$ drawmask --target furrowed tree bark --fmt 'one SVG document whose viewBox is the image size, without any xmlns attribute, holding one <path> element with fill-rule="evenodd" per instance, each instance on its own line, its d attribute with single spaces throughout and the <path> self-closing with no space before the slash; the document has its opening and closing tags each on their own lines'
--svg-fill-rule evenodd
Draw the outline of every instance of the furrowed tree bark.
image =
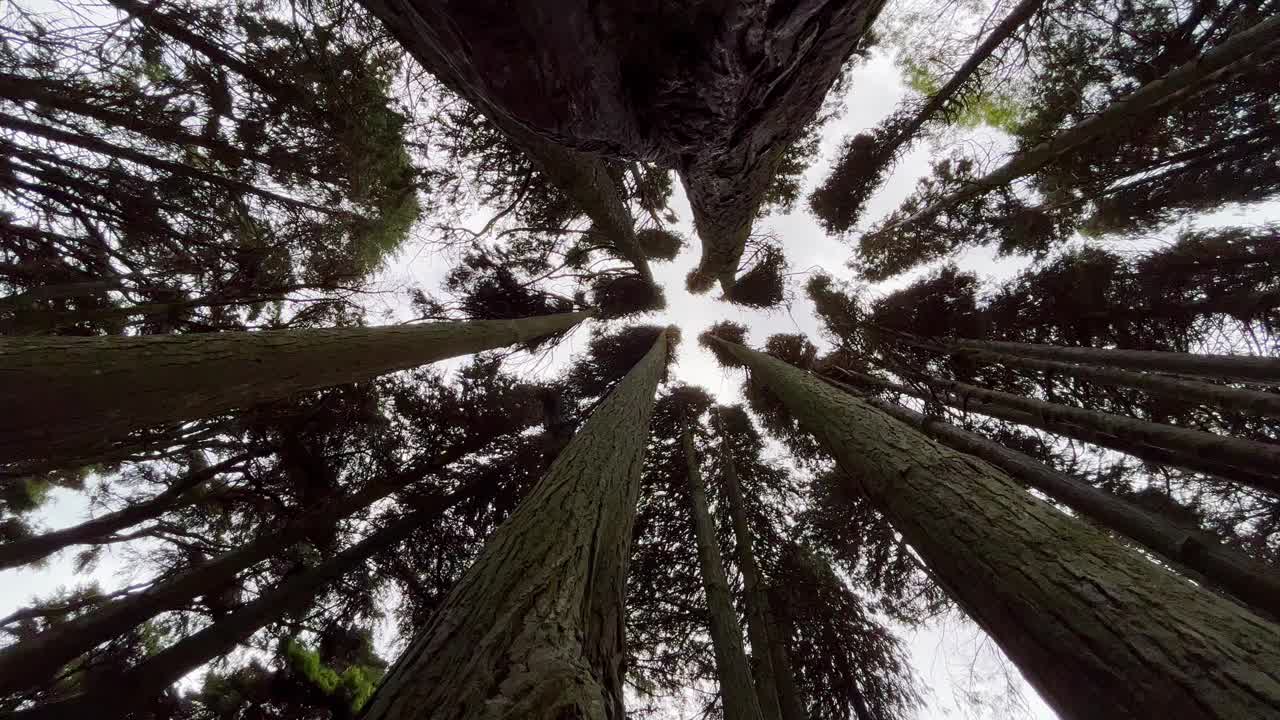
<svg viewBox="0 0 1280 720">
<path fill-rule="evenodd" d="M 748 634 L 752 652 L 751 666 L 760 708 L 764 720 L 778 720 L 782 717 L 773 656 L 770 644 L 768 627 L 772 615 L 753 549 L 753 539 L 746 513 L 745 505 L 729 440 L 721 425 L 723 478 L 735 536 L 739 567 L 743 576 Z"/>
<path fill-rule="evenodd" d="M 708 607 L 708 621 L 716 663 L 722 704 L 725 717 L 748 720 L 761 720 L 763 716 L 742 642 L 741 633 L 733 606 L 716 535 L 708 506 L 706 492 L 692 435 L 686 420 L 682 432 L 682 443 L 686 464 L 692 515 L 703 585 Z"/>
<path fill-rule="evenodd" d="M 582 312 L 509 320 L 492 320 L 365 328 L 311 329 L 130 337 L 0 337 L 0 442 L 0 463 L 96 454 L 133 430 L 205 417 L 325 387 L 368 379 L 378 375 L 542 337 L 572 327 L 591 314 Z"/>
<path fill-rule="evenodd" d="M 680 171 L 704 248 L 699 270 L 731 287 L 751 224 L 783 151 L 816 113 L 828 88 L 880 9 L 881 0 L 803 0 L 783 6 L 756 0 L 732 0 L 715 7 L 667 1 L 639 5 L 621 0 L 573 0 L 553 4 L 511 4 L 494 0 L 361 0 L 428 70 L 446 77 L 491 118 L 501 117 L 550 142 L 582 152 L 649 161 Z"/>
<path fill-rule="evenodd" d="M 946 393 L 938 394 L 897 384 L 872 376 L 841 368 L 842 372 L 858 382 L 915 397 L 927 401 L 936 401 L 965 412 L 974 412 L 1115 450 L 1155 464 L 1181 468 L 1193 472 L 1209 474 L 1225 480 L 1242 483 L 1265 490 L 1275 482 L 1273 473 L 1243 468 L 1209 459 L 1181 448 L 1173 449 L 1138 441 L 1130 437 L 1103 432 L 1064 421 L 1056 416 L 1052 417 L 1010 408 L 1002 404 L 977 401 L 956 397 Z"/>
<path fill-rule="evenodd" d="M 982 363 L 1010 365 L 1044 372 L 1068 375 L 1101 385 L 1141 389 L 1153 396 L 1180 402 L 1201 404 L 1239 413 L 1265 417 L 1280 416 L 1280 394 L 1276 394 L 1213 384 L 1156 374 L 1135 372 L 1109 367 L 1066 361 L 1043 359 L 1001 352 L 946 346 L 943 351 L 972 358 Z M 906 340 L 910 344 L 926 348 L 929 344 Z"/>
<path fill-rule="evenodd" d="M 918 429 L 951 448 L 981 458 L 1101 526 L 1116 531 L 1177 566 L 1193 571 L 1204 581 L 1231 595 L 1273 621 L 1280 617 L 1280 575 L 1275 568 L 1224 545 L 1207 533 L 1196 529 L 1180 527 L 1122 498 L 1098 489 L 1078 478 L 1059 472 L 1032 458 L 986 438 L 895 404 L 871 397 L 861 397 L 864 401 L 891 416 Z M 861 395 L 853 388 L 828 380 L 840 387 Z"/>
<path fill-rule="evenodd" d="M 12 716 L 14 720 L 36 720 L 94 716 L 100 718 L 127 717 L 139 707 L 157 697 L 187 674 L 212 660 L 229 652 L 256 632 L 288 612 L 304 607 L 325 586 L 346 574 L 375 554 L 403 542 L 417 530 L 478 490 L 478 486 L 471 486 L 424 502 L 421 508 L 381 529 L 327 561 L 296 576 L 201 630 L 150 656 L 108 686 L 90 688 L 87 692 L 62 700 L 44 704 Z"/>
<path fill-rule="evenodd" d="M 423 460 L 401 474 L 331 502 L 209 562 L 185 570 L 144 590 L 107 603 L 93 611 L 0 650 L 0 695 L 37 686 L 53 677 L 58 670 L 77 657 L 164 611 L 183 607 L 194 598 L 224 589 L 242 571 L 301 540 L 316 528 L 328 528 L 344 518 L 375 503 L 434 469 L 442 468 L 484 445 L 484 441 L 477 440 L 438 457 Z"/>
<path fill-rule="evenodd" d="M 729 342 L 721 345 L 751 370 L 754 381 L 764 383 L 829 451 L 857 488 L 880 508 L 962 607 L 992 636 L 1063 718 L 1110 718 L 1176 717 L 1191 720 L 1272 716 L 1280 709 L 1280 627 L 1165 571 L 1095 529 L 1034 498 L 1004 472 L 980 460 L 952 451 L 868 404 L 778 360 Z"/>
<path fill-rule="evenodd" d="M 1128 369 L 1227 379 L 1247 382 L 1280 384 L 1280 360 L 1274 357 L 1185 353 L 1081 347 L 1072 347 L 999 341 L 985 341 L 961 338 L 951 342 L 958 348 L 992 352 L 1064 362 L 1082 363 Z"/>
<path fill-rule="evenodd" d="M 971 399 L 1002 406 L 1051 420 L 1056 420 L 1128 440 L 1187 452 L 1208 460 L 1249 470 L 1270 478 L 1263 489 L 1280 494 L 1280 445 L 1265 443 L 1141 420 L 1130 417 L 1082 409 L 949 380 L 921 376 L 920 381 L 938 391 L 955 393 L 962 400 Z"/>
<path fill-rule="evenodd" d="M 496 532 L 430 622 L 386 676 L 365 710 L 365 720 L 519 717 L 556 719 L 583 718 L 622 720 L 624 643 L 622 601 L 642 465 L 655 391 L 666 364 L 667 341 L 664 333 L 577 433 L 515 512 Z"/>
<path fill-rule="evenodd" d="M 248 452 L 190 473 L 153 498 L 68 528 L 49 532 L 0 545 L 0 570 L 21 566 L 39 561 L 60 550 L 73 545 L 99 542 L 118 531 L 160 516 L 172 508 L 185 504 L 191 491 L 210 479 L 233 468 L 251 456 Z"/>
<path fill-rule="evenodd" d="M 1253 61 L 1253 56 L 1262 56 L 1275 50 L 1280 32 L 1280 18 L 1273 17 L 1233 34 L 1220 44 L 1112 104 L 1103 111 L 1027 150 L 1016 155 L 995 170 L 931 204 L 903 221 L 871 233 L 878 234 L 924 221 L 962 203 L 978 197 L 995 188 L 1032 173 L 1066 153 L 1096 138 L 1147 118 L 1151 114 L 1192 99 L 1237 65 Z"/>
</svg>

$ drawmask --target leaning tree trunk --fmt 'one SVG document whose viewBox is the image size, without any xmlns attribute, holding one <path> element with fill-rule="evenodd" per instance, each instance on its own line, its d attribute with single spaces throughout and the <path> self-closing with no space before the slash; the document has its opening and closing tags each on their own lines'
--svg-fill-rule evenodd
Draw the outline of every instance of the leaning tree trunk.
<svg viewBox="0 0 1280 720">
<path fill-rule="evenodd" d="M 363 717 L 367 720 L 411 718 L 585 718 L 617 720 L 623 719 L 623 594 L 642 463 L 656 388 L 666 364 L 667 342 L 665 333 L 588 420 L 515 512 L 496 532 L 435 615 L 380 684 Z"/>
<path fill-rule="evenodd" d="M 496 0 L 450 0 L 428 3 L 405 0 L 361 0 L 422 65 L 456 87 L 491 119 L 512 122 L 551 142 L 584 152 L 649 161 L 681 172 L 703 247 L 700 272 L 731 287 L 752 221 L 769 186 L 778 158 L 816 113 L 826 93 L 878 14 L 883 0 L 802 0 L 784 5 L 756 0 L 733 0 L 713 6 L 666 0 L 638 5 L 626 0 L 572 0 L 554 3 L 509 3 Z"/>
<path fill-rule="evenodd" d="M 17 567 L 39 561 L 60 550 L 73 545 L 103 542 L 113 533 L 160 516 L 172 508 L 187 504 L 197 487 L 218 475 L 231 469 L 250 457 L 251 453 L 244 453 L 210 466 L 192 471 L 155 497 L 70 527 L 0 544 L 0 570 Z"/>
<path fill-rule="evenodd" d="M 0 650 L 0 695 L 38 686 L 52 678 L 60 668 L 100 644 L 120 635 L 162 612 L 184 607 L 194 598 L 216 592 L 233 582 L 239 573 L 305 538 L 314 530 L 331 527 L 344 518 L 375 503 L 430 471 L 444 467 L 476 449 L 470 443 L 444 456 L 425 460 L 408 470 L 299 516 L 286 524 L 228 553 L 118 600 L 111 601 L 70 621 L 64 622 Z"/>
<path fill-rule="evenodd" d="M 981 196 L 1020 177 L 1033 173 L 1067 153 L 1105 135 L 1149 119 L 1152 115 L 1194 98 L 1240 64 L 1251 63 L 1257 57 L 1273 51 L 1280 36 L 1280 17 L 1273 17 L 1229 36 L 1224 42 L 1113 103 L 1101 112 L 1016 155 L 988 174 L 965 184 L 962 188 L 939 199 L 902 221 L 864 236 L 863 247 L 868 247 L 870 236 L 904 228 L 930 219 L 955 206 Z"/>
<path fill-rule="evenodd" d="M 752 652 L 752 671 L 761 712 L 765 720 L 780 720 L 781 713 L 774 661 L 770 647 L 768 628 L 771 612 L 753 549 L 753 540 L 745 509 L 745 503 L 739 482 L 729 437 L 721 425 L 723 476 L 735 537 L 739 565 L 743 578 L 748 634 Z"/>
<path fill-rule="evenodd" d="M 1275 568 L 1224 545 L 1211 535 L 1198 529 L 1181 527 L 1120 497 L 1099 489 L 1075 477 L 1059 472 L 1028 456 L 981 436 L 892 403 L 864 396 L 864 401 L 899 420 L 919 429 L 945 445 L 985 460 L 1099 525 L 1124 535 L 1177 566 L 1193 571 L 1199 580 L 1225 592 L 1273 620 L 1280 618 L 1280 575 Z"/>
<path fill-rule="evenodd" d="M 1076 362 L 1036 358 L 1003 352 L 953 346 L 947 346 L 942 350 L 989 364 L 1001 364 L 1045 372 L 1071 376 L 1100 385 L 1135 388 L 1156 397 L 1176 402 L 1206 405 L 1232 412 L 1265 417 L 1280 417 L 1280 394 L 1243 389 L 1150 373 L 1143 373 L 1096 365 L 1080 364 Z M 906 340 L 912 344 L 927 348 L 927 344 Z"/>
<path fill-rule="evenodd" d="M 146 658 L 122 677 L 113 679 L 109 686 L 90 687 L 84 693 L 15 714 L 12 720 L 52 720 L 71 717 L 94 717 L 103 720 L 128 716 L 139 708 L 154 700 L 188 673 L 229 652 L 256 632 L 285 614 L 305 607 L 324 586 L 338 579 L 378 552 L 394 547 L 459 502 L 474 495 L 480 486 L 474 485 L 425 501 L 421 507 L 408 516 L 395 521 L 330 559 L 290 579 L 197 632 Z"/>
<path fill-rule="evenodd" d="M 702 579 L 708 607 L 709 626 L 718 674 L 721 700 L 726 718 L 759 720 L 763 717 L 744 648 L 724 569 L 718 541 L 708 507 L 706 492 L 692 435 L 686 421 L 682 431 L 682 444 L 687 467 L 687 475 L 692 514 Z"/>
<path fill-rule="evenodd" d="M 1131 437 L 1109 433 L 1067 422 L 1053 414 L 1045 415 L 1012 408 L 1004 404 L 976 401 L 944 393 L 940 394 L 900 385 L 862 373 L 839 368 L 841 372 L 859 383 L 915 397 L 928 402 L 936 401 L 965 412 L 972 412 L 1023 425 L 1127 454 L 1154 464 L 1180 468 L 1193 472 L 1207 474 L 1232 482 L 1237 482 L 1265 490 L 1276 483 L 1274 472 L 1254 470 L 1220 462 L 1180 447 L 1171 448 L 1150 444 Z"/>
<path fill-rule="evenodd" d="M 1066 718 L 1135 718 L 1226 719 L 1275 716 L 1280 710 L 1280 627 L 1166 571 L 1092 527 L 1063 514 L 1026 492 L 1015 480 L 986 462 L 952 451 L 862 401 L 776 359 L 724 341 L 721 346 L 752 370 L 753 380 L 767 386 L 832 455 L 851 480 L 889 519 L 946 589 L 998 643 L 1042 694 Z"/>
<path fill-rule="evenodd" d="M 1018 356 L 1129 369 L 1228 379 L 1247 382 L 1280 384 L 1280 360 L 1274 357 L 1179 353 L 1175 352 L 1073 347 L 1001 341 L 979 340 L 961 338 L 951 341 L 957 348 L 996 352 Z"/>
<path fill-rule="evenodd" d="M 38 337 L 0 338 L 0 380 L 8 390 L 0 396 L 0 462 L 91 455 L 136 429 L 200 418 L 325 387 L 364 380 L 386 373 L 533 339 L 569 329 L 590 314 L 581 312 L 510 320 L 491 320 L 382 327 L 287 330 L 136 337 Z"/>
</svg>

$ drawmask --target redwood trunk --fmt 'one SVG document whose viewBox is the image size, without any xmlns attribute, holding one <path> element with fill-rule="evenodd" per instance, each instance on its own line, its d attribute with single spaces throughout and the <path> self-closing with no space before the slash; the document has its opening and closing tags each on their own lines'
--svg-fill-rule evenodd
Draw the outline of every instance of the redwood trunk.
<svg viewBox="0 0 1280 720">
<path fill-rule="evenodd" d="M 153 498 L 68 528 L 49 532 L 0 545 L 0 570 L 17 567 L 39 561 L 56 552 L 72 545 L 101 542 L 113 533 L 159 516 L 170 509 L 182 504 L 190 491 L 216 476 L 231 469 L 249 457 L 247 453 L 190 473 Z"/>
<path fill-rule="evenodd" d="M 1122 498 L 1098 489 L 1079 479 L 1056 471 L 1032 458 L 983 437 L 895 404 L 872 398 L 863 398 L 866 402 L 899 420 L 919 429 L 945 445 L 985 460 L 1099 525 L 1120 533 L 1174 564 L 1198 573 L 1200 579 L 1227 593 L 1272 619 L 1280 618 L 1280 577 L 1275 568 L 1228 547 L 1203 531 L 1178 526 Z"/>
<path fill-rule="evenodd" d="M 36 337 L 0 338 L 0 383 L 7 391 L 0 395 L 0 463 L 96 454 L 136 429 L 206 417 L 320 388 L 369 379 L 377 375 L 538 338 L 573 327 L 589 313 L 570 313 L 530 318 L 364 328 L 312 329 L 132 337 Z"/>
<path fill-rule="evenodd" d="M 581 428 L 510 518 L 500 527 L 431 620 L 384 679 L 364 713 L 365 720 L 519 717 L 623 720 L 623 594 L 641 470 L 656 388 L 665 366 L 667 343 L 664 334 Z"/>
<path fill-rule="evenodd" d="M 708 617 L 720 688 L 720 695 L 726 719 L 762 720 L 762 713 L 743 646 L 742 639 L 724 570 L 718 542 L 708 507 L 707 497 L 691 432 L 686 423 L 682 432 L 683 449 L 686 460 L 690 499 L 702 579 L 708 607 Z"/>
<path fill-rule="evenodd" d="M 754 381 L 764 383 L 829 451 L 850 479 L 888 518 L 962 607 L 988 632 L 1063 718 L 1176 718 L 1188 720 L 1269 717 L 1280 712 L 1280 627 L 1168 572 L 1086 524 L 1033 497 L 1004 472 L 980 460 L 950 450 L 868 404 L 778 360 L 733 344 L 721 344 L 750 368 Z"/>
<path fill-rule="evenodd" d="M 761 712 L 765 720 L 780 720 L 781 713 L 775 666 L 769 639 L 769 624 L 772 614 L 755 556 L 752 537 L 728 435 L 724 433 L 722 424 L 722 450 L 724 483 L 735 535 L 739 567 L 743 576 L 748 634 L 752 652 L 752 670 Z"/>
<path fill-rule="evenodd" d="M 1072 347 L 999 341 L 984 341 L 968 339 L 957 339 L 952 343 L 958 347 L 992 351 L 1014 355 L 1066 362 L 1075 362 L 1129 369 L 1239 380 L 1249 382 L 1280 384 L 1280 359 L 1269 357 L 1178 353 L 1174 352 Z"/>
</svg>

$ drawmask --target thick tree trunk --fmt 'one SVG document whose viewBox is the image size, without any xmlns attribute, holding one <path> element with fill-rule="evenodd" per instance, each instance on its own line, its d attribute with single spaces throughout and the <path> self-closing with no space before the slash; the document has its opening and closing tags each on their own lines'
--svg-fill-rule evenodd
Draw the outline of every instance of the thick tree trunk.
<svg viewBox="0 0 1280 720">
<path fill-rule="evenodd" d="M 1246 382 L 1280 384 L 1280 359 L 1273 357 L 1179 353 L 1173 352 L 1073 347 L 999 341 L 985 341 L 960 338 L 951 343 L 961 349 L 983 350 L 1020 356 L 1129 369 L 1228 379 Z"/>
<path fill-rule="evenodd" d="M 376 553 L 395 546 L 462 500 L 475 494 L 478 487 L 472 486 L 424 502 L 421 508 L 381 529 L 330 559 L 292 578 L 199 631 L 148 657 L 108 687 L 90 687 L 85 693 L 14 714 L 13 720 L 36 720 L 91 716 L 103 720 L 127 716 L 138 707 L 153 700 L 191 671 L 229 652 L 256 632 L 288 612 L 305 607 L 323 587 L 351 571 Z"/>
<path fill-rule="evenodd" d="M 963 355 L 988 364 L 1000 364 L 1072 376 L 1100 385 L 1141 389 L 1152 396 L 1183 403 L 1203 404 L 1232 412 L 1265 417 L 1280 417 L 1280 394 L 1224 386 L 1156 374 L 1135 372 L 1109 367 L 1043 359 L 995 351 L 979 350 L 970 348 L 948 347 L 947 352 Z"/>
<path fill-rule="evenodd" d="M 1058 417 L 1027 412 L 998 403 L 974 401 L 944 393 L 940 395 L 900 385 L 864 374 L 841 368 L 841 372 L 860 383 L 912 396 L 927 401 L 937 401 L 965 412 L 973 412 L 1031 427 L 1125 453 L 1155 464 L 1181 468 L 1193 472 L 1203 473 L 1265 490 L 1276 483 L 1274 473 L 1243 468 L 1206 458 L 1179 446 L 1174 449 L 1154 445 L 1123 435 L 1116 435 L 1065 421 Z"/>
<path fill-rule="evenodd" d="M 778 360 L 732 343 L 721 345 L 750 368 L 754 380 L 770 388 L 809 431 L 827 448 L 858 489 L 878 506 L 958 602 L 984 627 L 1063 718 L 1097 718 L 1100 712 L 1108 718 L 1230 719 L 1274 716 L 1280 708 L 1280 627 L 1165 571 L 1091 527 L 1034 498 L 1005 473 L 983 461 L 950 450 L 864 402 Z"/>
<path fill-rule="evenodd" d="M 831 84 L 880 9 L 881 0 L 803 0 L 783 6 L 758 0 L 736 0 L 713 7 L 666 1 L 638 5 L 622 0 L 511 4 L 494 0 L 361 0 L 429 71 L 446 77 L 492 119 L 504 118 L 551 142 L 579 151 L 654 162 L 681 172 L 704 247 L 700 271 L 732 284 L 749 230 L 782 152 L 814 115 Z"/>
<path fill-rule="evenodd" d="M 746 720 L 760 720 L 763 716 L 743 646 L 741 634 L 725 574 L 718 541 L 710 514 L 705 489 L 691 432 L 686 422 L 682 430 L 682 444 L 687 466 L 687 475 L 692 514 L 702 579 L 708 607 L 709 628 L 717 667 L 721 700 L 725 717 Z"/>
<path fill-rule="evenodd" d="M 65 529 L 49 532 L 0 545 L 0 570 L 17 567 L 39 561 L 60 550 L 73 545 L 101 542 L 113 533 L 159 516 L 173 508 L 185 504 L 190 492 L 205 482 L 231 469 L 251 456 L 248 452 L 228 459 L 211 466 L 190 472 L 163 492 L 152 498 Z"/>
<path fill-rule="evenodd" d="M 945 379 L 920 377 L 920 381 L 937 391 L 954 393 L 963 402 L 969 399 L 1013 409 L 1048 420 L 1066 423 L 1133 442 L 1177 449 L 1214 462 L 1246 469 L 1268 478 L 1263 489 L 1280 494 L 1280 445 L 1230 437 L 1176 426 L 1150 422 L 1129 417 L 1077 408 Z"/>
<path fill-rule="evenodd" d="M 313 531 L 329 528 L 342 519 L 377 502 L 409 483 L 422 478 L 429 471 L 444 467 L 478 448 L 468 444 L 441 457 L 424 460 L 404 472 L 305 514 L 231 552 L 157 583 L 144 590 L 107 603 L 92 611 L 0 650 L 0 695 L 37 686 L 51 679 L 59 669 L 79 656 L 164 611 L 184 607 L 194 598 L 217 592 L 233 582 L 240 572 L 304 539 Z"/>
<path fill-rule="evenodd" d="M 768 625 L 772 614 L 754 552 L 752 535 L 729 439 L 722 426 L 721 436 L 724 483 L 735 536 L 739 566 L 743 577 L 748 633 L 752 654 L 752 671 L 763 720 L 782 720 L 774 662 L 770 646 Z"/>
<path fill-rule="evenodd" d="M 0 338 L 0 384 L 7 390 L 0 395 L 0 463 L 97 453 L 134 430 L 204 417 L 329 386 L 369 379 L 381 374 L 533 339 L 571 328 L 590 313 L 570 313 L 531 318 L 365 328 L 313 329 L 131 337 L 38 337 Z"/>
<path fill-rule="evenodd" d="M 1280 31 L 1280 18 L 1270 18 L 1230 36 L 1222 43 L 1117 101 L 1098 114 L 1013 157 L 995 170 L 931 204 L 900 223 L 878 230 L 876 234 L 895 230 L 930 219 L 945 211 L 1023 176 L 1033 173 L 1068 152 L 1104 135 L 1149 118 L 1154 113 L 1163 112 L 1175 105 L 1192 99 L 1240 64 L 1254 62 L 1255 58 L 1275 50 Z"/>
<path fill-rule="evenodd" d="M 1230 594 L 1272 620 L 1280 618 L 1280 571 L 1226 546 L 1209 534 L 1196 529 L 1180 527 L 1122 498 L 1098 489 L 1080 479 L 1058 472 L 1034 459 L 991 440 L 895 404 L 874 398 L 864 397 L 864 401 L 899 420 L 919 429 L 945 445 L 985 460 L 1099 525 L 1122 534 L 1177 566 L 1188 569 L 1199 575 L 1197 579 Z"/>
<path fill-rule="evenodd" d="M 505 717 L 623 719 L 623 594 L 641 470 L 656 388 L 666 363 L 667 342 L 664 334 L 581 428 L 510 518 L 501 526 L 432 619 L 384 679 L 364 713 L 365 720 Z"/>
</svg>

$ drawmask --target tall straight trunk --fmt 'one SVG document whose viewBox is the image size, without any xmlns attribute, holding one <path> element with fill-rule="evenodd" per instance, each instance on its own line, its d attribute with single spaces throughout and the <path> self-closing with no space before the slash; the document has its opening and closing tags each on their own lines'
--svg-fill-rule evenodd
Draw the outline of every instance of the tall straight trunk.
<svg viewBox="0 0 1280 720">
<path fill-rule="evenodd" d="M 136 429 L 206 417 L 320 388 L 369 379 L 381 374 L 534 339 L 569 329 L 590 314 L 581 312 L 510 320 L 493 320 L 382 327 L 285 330 L 158 336 L 102 337 L 0 337 L 0 379 L 7 391 L 0 395 L 0 463 L 95 454 Z"/>
<path fill-rule="evenodd" d="M 1254 471 L 1267 479 L 1261 489 L 1280 494 L 1280 445 L 1230 437 L 1181 427 L 1150 422 L 1130 417 L 1082 409 L 941 378 L 920 377 L 920 381 L 937 391 L 953 393 L 963 401 L 970 399 L 1010 408 L 1042 418 L 1073 424 L 1092 431 L 1108 434 L 1130 441 L 1177 449 L 1211 461 Z"/>
<path fill-rule="evenodd" d="M 666 365 L 667 343 L 665 333 L 585 423 L 515 512 L 497 531 L 427 625 L 386 676 L 364 712 L 365 720 L 519 717 L 536 718 L 583 718 L 623 720 L 623 595 L 641 471 L 656 388 Z"/>
<path fill-rule="evenodd" d="M 737 559 L 743 578 L 748 633 L 752 654 L 752 671 L 761 712 L 765 720 L 781 720 L 781 711 L 776 676 L 768 632 L 771 614 L 768 598 L 755 557 L 752 535 L 748 521 L 743 497 L 729 439 L 721 423 L 723 478 L 736 541 Z"/>
<path fill-rule="evenodd" d="M 1204 531 L 1179 526 L 1122 498 L 1099 489 L 1080 479 L 1058 472 L 1034 459 L 991 440 L 895 404 L 874 398 L 864 397 L 865 402 L 899 420 L 919 429 L 943 444 L 987 461 L 1029 486 L 1038 490 L 1099 525 L 1118 532 L 1174 564 L 1198 574 L 1198 579 L 1226 592 L 1273 620 L 1280 618 L 1280 571 L 1225 545 Z"/>
<path fill-rule="evenodd" d="M 1028 412 L 997 403 L 974 401 L 944 393 L 940 395 L 931 392 L 900 385 L 864 374 L 841 368 L 841 372 L 863 384 L 901 393 L 927 401 L 937 401 L 965 412 L 973 412 L 1035 428 L 1127 454 L 1155 464 L 1181 468 L 1193 472 L 1209 474 L 1225 480 L 1246 484 L 1263 490 L 1274 483 L 1274 474 L 1266 471 L 1256 471 L 1212 460 L 1180 447 L 1171 448 L 1154 445 L 1123 435 L 1117 435 L 1063 421 L 1057 417 Z"/>
<path fill-rule="evenodd" d="M 716 662 L 722 704 L 725 717 L 748 720 L 762 720 L 762 712 L 742 642 L 741 634 L 726 578 L 718 542 L 708 506 L 705 486 L 691 432 L 686 421 L 682 429 L 682 443 L 686 464 L 692 515 L 702 580 L 708 607 L 709 628 Z"/>
<path fill-rule="evenodd" d="M 1280 384 L 1280 359 L 1272 357 L 1178 353 L 1174 352 L 1074 347 L 1000 341 L 989 341 L 959 338 L 951 342 L 958 348 L 993 352 L 1065 362 L 1083 363 L 1129 369 L 1238 380 L 1248 382 Z"/>
<path fill-rule="evenodd" d="M 0 695 L 38 686 L 51 679 L 60 668 L 100 644 L 120 635 L 162 612 L 186 606 L 194 598 L 223 590 L 241 572 L 304 539 L 315 530 L 331 527 L 342 519 L 375 503 L 430 471 L 444 467 L 478 448 L 468 444 L 437 458 L 423 460 L 404 472 L 371 485 L 351 495 L 331 502 L 204 564 L 190 568 L 141 591 L 107 603 L 81 616 L 0 650 Z"/>
<path fill-rule="evenodd" d="M 794 635 L 794 625 L 775 599 L 770 599 L 771 616 L 766 627 L 769 646 L 769 652 L 774 671 L 780 710 L 781 720 L 808 720 L 808 715 L 797 683 L 787 647 L 787 639 Z"/>
<path fill-rule="evenodd" d="M 945 211 L 1023 176 L 1033 173 L 1067 153 L 1097 138 L 1113 132 L 1194 98 L 1237 65 L 1251 62 L 1275 49 L 1280 32 L 1280 17 L 1273 17 L 1229 36 L 1224 42 L 1113 103 L 1101 112 L 1016 155 L 995 170 L 931 204 L 899 223 L 879 230 L 875 234 L 895 230 L 930 219 Z"/>
<path fill-rule="evenodd" d="M 1158 374 L 1136 372 L 1109 367 L 1068 361 L 1044 359 L 1002 352 L 948 346 L 945 351 L 963 355 L 988 364 L 1000 364 L 1072 376 L 1101 385 L 1141 389 L 1153 396 L 1178 402 L 1202 404 L 1233 412 L 1264 417 L 1280 416 L 1280 394 L 1217 385 Z"/>
<path fill-rule="evenodd" d="M 1063 718 L 1107 718 L 1175 717 L 1186 720 L 1270 717 L 1280 711 L 1280 627 L 1170 573 L 1094 529 L 1035 498 L 1002 471 L 981 460 L 952 451 L 861 400 L 783 362 L 733 343 L 721 345 L 751 370 L 753 381 L 766 385 L 832 455 L 853 484 L 883 512 L 953 597 L 996 641 Z"/>
<path fill-rule="evenodd" d="M 96 543 L 105 540 L 113 533 L 160 516 L 172 508 L 183 505 L 191 496 L 191 491 L 220 474 L 228 471 L 250 457 L 251 453 L 244 453 L 210 466 L 192 471 L 155 497 L 70 527 L 0 544 L 0 570 L 17 567 L 39 561 L 60 550 L 73 545 Z"/>
<path fill-rule="evenodd" d="M 62 700 L 40 705 L 28 711 L 14 714 L 14 720 L 33 720 L 91 716 L 103 719 L 123 717 L 156 698 L 190 672 L 235 648 L 259 630 L 288 612 L 305 607 L 323 587 L 346 574 L 378 552 L 395 546 L 462 500 L 474 495 L 479 488 L 472 486 L 428 500 L 410 515 L 395 521 L 330 559 L 290 579 L 197 632 L 146 658 L 121 678 L 113 679 L 110 686 L 91 687 L 84 693 Z"/>
</svg>

